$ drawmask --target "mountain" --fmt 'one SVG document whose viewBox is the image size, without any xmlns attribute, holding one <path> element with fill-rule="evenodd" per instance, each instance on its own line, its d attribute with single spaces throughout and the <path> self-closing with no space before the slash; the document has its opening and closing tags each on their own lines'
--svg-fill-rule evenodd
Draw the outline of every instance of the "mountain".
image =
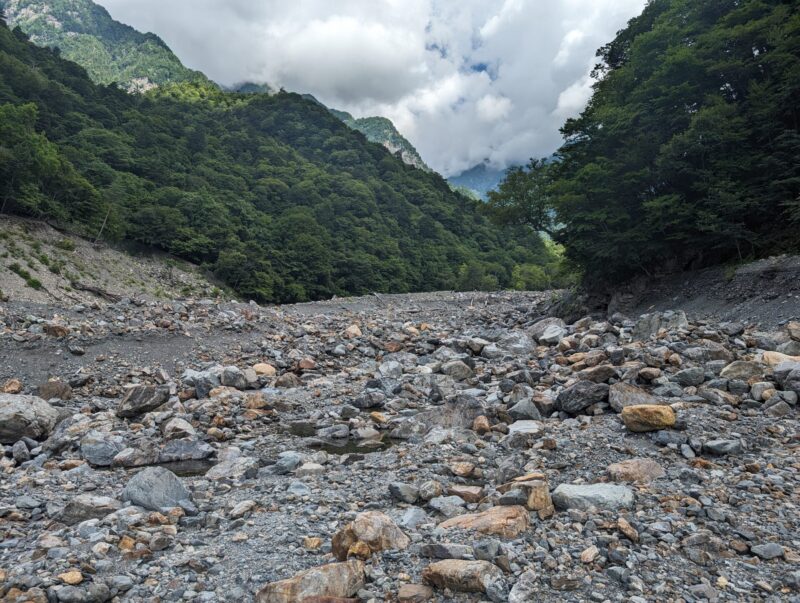
<svg viewBox="0 0 800 603">
<path fill-rule="evenodd" d="M 355 119 L 351 115 L 343 120 L 345 124 L 365 135 L 369 141 L 381 144 L 393 154 L 397 155 L 407 164 L 415 167 L 424 171 L 431 171 L 413 145 L 404 137 L 398 131 L 391 120 L 383 117 L 368 117 Z"/>
<path fill-rule="evenodd" d="M 264 302 L 284 302 L 381 291 L 393 292 L 508 287 L 516 270 L 548 261 L 551 255 L 544 243 L 529 231 L 496 229 L 478 210 L 478 204 L 453 192 L 439 175 L 409 167 L 385 149 L 352 130 L 323 107 L 296 94 L 231 94 L 205 82 L 166 84 L 143 95 L 129 95 L 116 87 L 93 85 L 85 70 L 48 49 L 34 46 L 20 30 L 10 31 L 4 24 L 0 28 L 0 211 L 49 220 L 94 237 L 135 240 L 203 265 L 244 296 Z"/>
<path fill-rule="evenodd" d="M 0 10 L 4 10 L 10 28 L 19 26 L 35 44 L 59 49 L 62 56 L 83 66 L 96 84 L 118 84 L 128 91 L 141 92 L 166 83 L 183 82 L 209 82 L 202 73 L 187 69 L 159 37 L 150 33 L 144 34 L 112 19 L 106 9 L 88 0 L 0 0 Z"/>
<path fill-rule="evenodd" d="M 391 153 L 398 156 L 405 163 L 427 172 L 432 171 L 427 165 L 414 147 L 396 128 L 392 121 L 387 118 L 381 117 L 354 118 L 350 113 L 328 107 L 322 103 L 311 94 L 306 94 L 302 96 L 324 107 L 349 127 L 364 134 L 369 141 L 383 145 Z"/>
<path fill-rule="evenodd" d="M 505 170 L 498 170 L 491 167 L 486 161 L 467 170 L 456 176 L 447 179 L 456 188 L 462 187 L 474 192 L 481 199 L 486 200 L 489 191 L 496 190 L 499 184 L 505 177 Z"/>
</svg>

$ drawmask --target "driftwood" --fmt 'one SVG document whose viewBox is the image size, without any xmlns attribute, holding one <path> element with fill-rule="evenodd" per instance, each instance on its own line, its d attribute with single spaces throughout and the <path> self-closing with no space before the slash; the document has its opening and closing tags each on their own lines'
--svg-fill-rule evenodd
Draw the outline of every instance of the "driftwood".
<svg viewBox="0 0 800 603">
<path fill-rule="evenodd" d="M 115 294 L 104 290 L 92 285 L 77 282 L 72 284 L 73 288 L 82 291 L 86 291 L 92 293 L 112 302 L 118 302 L 122 299 L 122 295 Z"/>
</svg>

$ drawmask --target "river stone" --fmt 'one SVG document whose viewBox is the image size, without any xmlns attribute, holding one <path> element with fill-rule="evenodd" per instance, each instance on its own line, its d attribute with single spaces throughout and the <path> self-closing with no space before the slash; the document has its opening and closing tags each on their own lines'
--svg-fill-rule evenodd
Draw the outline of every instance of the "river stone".
<svg viewBox="0 0 800 603">
<path fill-rule="evenodd" d="M 541 415 L 538 409 L 531 399 L 523 399 L 518 402 L 508 410 L 508 414 L 515 420 L 541 420 Z"/>
<path fill-rule="evenodd" d="M 638 320 L 633 331 L 632 336 L 634 340 L 645 340 L 656 334 L 662 329 L 673 330 L 684 329 L 688 327 L 688 321 L 684 311 L 667 311 L 662 313 L 658 312 L 655 313 L 642 315 Z"/>
<path fill-rule="evenodd" d="M 750 550 L 754 554 L 760 558 L 766 560 L 770 560 L 784 556 L 784 549 L 779 543 L 766 543 L 752 546 Z"/>
<path fill-rule="evenodd" d="M 458 360 L 454 360 L 441 365 L 441 371 L 442 373 L 451 377 L 457 381 L 462 381 L 471 378 L 474 374 L 473 370 L 466 364 L 462 361 Z"/>
<path fill-rule="evenodd" d="M 268 584 L 258 592 L 255 599 L 255 603 L 297 603 L 312 597 L 352 597 L 363 587 L 365 578 L 364 565 L 362 561 L 352 559 L 346 562 L 330 564 L 313 568 L 299 573 L 291 578 Z"/>
<path fill-rule="evenodd" d="M 147 386 L 139 385 L 129 389 L 120 404 L 116 412 L 117 416 L 121 418 L 131 418 L 155 410 L 169 399 L 169 386 Z"/>
<path fill-rule="evenodd" d="M 630 482 L 647 483 L 651 481 L 666 476 L 664 469 L 655 461 L 647 458 L 634 458 L 611 464 L 607 469 L 610 476 L 615 482 Z"/>
<path fill-rule="evenodd" d="M 81 439 L 80 446 L 80 452 L 84 459 L 93 466 L 99 466 L 104 467 L 112 465 L 115 456 L 125 449 L 124 439 L 121 436 L 92 430 Z"/>
<path fill-rule="evenodd" d="M 607 400 L 609 393 L 609 385 L 602 383 L 596 383 L 585 380 L 578 382 L 559 393 L 556 399 L 556 408 L 566 413 L 576 415 L 593 404 Z"/>
<path fill-rule="evenodd" d="M 555 317 L 550 317 L 541 320 L 533 324 L 527 331 L 528 335 L 538 342 L 549 328 L 554 327 L 561 329 L 565 329 L 566 325 L 562 319 Z"/>
<path fill-rule="evenodd" d="M 754 377 L 762 378 L 767 368 L 762 364 L 757 362 L 740 360 L 727 365 L 720 373 L 720 377 L 726 379 L 747 381 Z"/>
<path fill-rule="evenodd" d="M 360 513 L 353 521 L 333 536 L 332 543 L 332 554 L 341 561 L 347 560 L 349 549 L 358 543 L 365 543 L 372 554 L 384 550 L 402 550 L 407 548 L 411 541 L 389 517 L 377 511 Z"/>
<path fill-rule="evenodd" d="M 633 432 L 644 432 L 655 431 L 672 427 L 675 425 L 676 417 L 674 410 L 669 406 L 657 405 L 635 405 L 623 408 L 621 414 L 622 419 L 627 429 Z"/>
<path fill-rule="evenodd" d="M 38 440 L 48 436 L 55 426 L 59 418 L 59 411 L 44 400 L 36 396 L 8 394 L 0 394 L 0 444 L 12 444 L 25 437 Z"/>
<path fill-rule="evenodd" d="M 562 484 L 557 487 L 552 494 L 553 501 L 556 507 L 562 510 L 571 509 L 587 510 L 592 507 L 609 510 L 614 510 L 631 507 L 634 502 L 634 494 L 627 486 L 600 483 L 584 485 L 574 484 Z"/>
<path fill-rule="evenodd" d="M 192 496 L 176 475 L 164 467 L 148 467 L 138 473 L 129 480 L 122 493 L 122 499 L 149 510 L 159 511 L 165 508 L 182 507 L 191 506 Z"/>
<path fill-rule="evenodd" d="M 705 453 L 717 456 L 722 456 L 732 454 L 736 454 L 742 451 L 742 446 L 740 440 L 736 439 L 716 439 L 704 443 L 702 448 Z"/>
<path fill-rule="evenodd" d="M 122 505 L 120 501 L 109 497 L 82 494 L 75 497 L 70 500 L 58 516 L 58 520 L 68 525 L 73 525 L 91 519 L 100 519 L 120 509 Z"/>
<path fill-rule="evenodd" d="M 528 511 L 522 506 L 498 506 L 479 513 L 459 515 L 441 523 L 438 527 L 445 530 L 453 528 L 476 531 L 488 535 L 495 535 L 506 538 L 515 538 L 530 527 L 530 519 Z"/>
<path fill-rule="evenodd" d="M 458 592 L 483 592 L 494 602 L 503 603 L 507 602 L 507 588 L 502 571 L 495 565 L 487 561 L 477 560 L 472 561 L 464 560 L 450 559 L 433 563 L 424 570 L 422 576 L 423 582 L 433 586 L 440 590 L 447 589 Z"/>
<path fill-rule="evenodd" d="M 239 390 L 245 390 L 248 386 L 248 382 L 244 373 L 237 366 L 228 366 L 223 368 L 223 370 L 220 376 L 220 381 L 223 386 L 232 387 Z"/>
</svg>

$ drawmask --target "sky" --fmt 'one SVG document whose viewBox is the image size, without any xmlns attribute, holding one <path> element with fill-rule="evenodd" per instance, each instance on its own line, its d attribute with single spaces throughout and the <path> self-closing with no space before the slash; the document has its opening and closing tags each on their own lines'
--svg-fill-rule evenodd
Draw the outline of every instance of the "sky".
<svg viewBox="0 0 800 603">
<path fill-rule="evenodd" d="M 348 111 L 357 117 L 379 115 L 390 118 L 432 168 L 449 177 L 486 160 L 496 169 L 524 163 L 530 158 L 549 156 L 560 144 L 559 128 L 566 118 L 578 115 L 592 94 L 589 73 L 596 62 L 595 51 L 643 9 L 646 0 L 97 0 L 117 20 L 160 35 L 187 66 L 200 70 L 224 86 L 249 81 L 311 94 L 330 107 Z"/>
</svg>

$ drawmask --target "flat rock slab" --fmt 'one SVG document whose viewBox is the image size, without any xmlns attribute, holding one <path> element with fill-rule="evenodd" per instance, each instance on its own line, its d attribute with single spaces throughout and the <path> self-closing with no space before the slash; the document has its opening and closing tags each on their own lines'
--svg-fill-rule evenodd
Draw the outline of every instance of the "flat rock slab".
<svg viewBox="0 0 800 603">
<path fill-rule="evenodd" d="M 422 578 L 424 583 L 431 585 L 439 589 L 448 589 L 458 592 L 471 592 L 486 593 L 492 601 L 507 601 L 507 590 L 502 571 L 495 565 L 487 561 L 474 561 L 450 559 L 430 564 L 423 572 Z"/>
<path fill-rule="evenodd" d="M 447 520 L 438 525 L 444 529 L 459 528 L 467 530 L 473 530 L 484 534 L 500 536 L 506 538 L 514 538 L 530 527 L 530 519 L 529 514 L 525 507 L 516 505 L 517 506 L 503 506 L 495 507 L 479 513 L 460 515 Z"/>
<path fill-rule="evenodd" d="M 169 399 L 169 387 L 165 386 L 135 386 L 130 388 L 121 402 L 116 412 L 117 416 L 121 418 L 131 418 L 155 410 Z"/>
<path fill-rule="evenodd" d="M 634 503 L 634 495 L 631 489 L 625 486 L 610 484 L 591 484 L 587 485 L 569 484 L 561 484 L 554 491 L 552 495 L 553 502 L 557 508 L 563 510 L 572 509 L 589 510 L 592 506 L 600 509 L 613 510 L 631 507 Z"/>
<path fill-rule="evenodd" d="M 615 463 L 608 466 L 608 472 L 611 478 L 617 482 L 626 482 L 647 483 L 651 481 L 665 476 L 666 474 L 663 468 L 654 460 L 645 458 L 634 458 Z"/>
</svg>

